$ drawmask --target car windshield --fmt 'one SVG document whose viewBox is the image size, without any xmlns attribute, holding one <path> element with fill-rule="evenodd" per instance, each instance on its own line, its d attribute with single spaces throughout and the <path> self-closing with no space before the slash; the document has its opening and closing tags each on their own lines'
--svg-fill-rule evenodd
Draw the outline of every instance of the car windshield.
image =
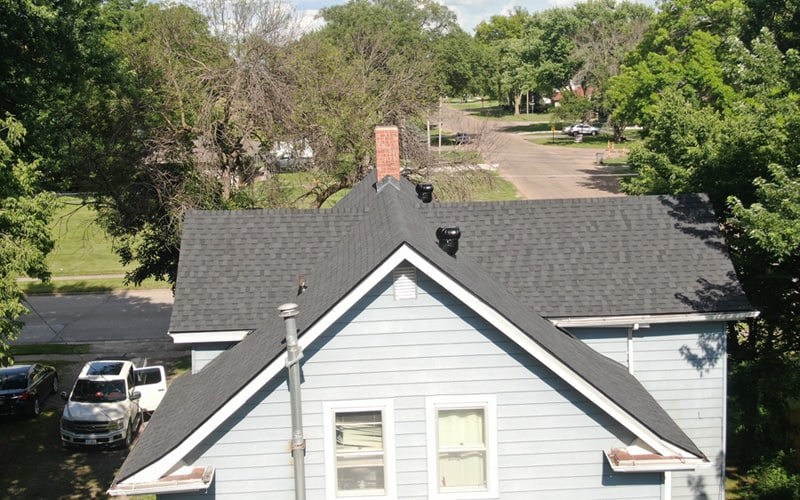
<svg viewBox="0 0 800 500">
<path fill-rule="evenodd" d="M 6 375 L 0 375 L 0 390 L 12 390 L 27 389 L 27 382 L 26 375 L 23 371 L 23 373 L 13 373 Z"/>
<path fill-rule="evenodd" d="M 125 385 L 123 380 L 110 381 L 78 380 L 72 394 L 72 401 L 79 402 L 117 402 L 126 400 Z"/>
</svg>

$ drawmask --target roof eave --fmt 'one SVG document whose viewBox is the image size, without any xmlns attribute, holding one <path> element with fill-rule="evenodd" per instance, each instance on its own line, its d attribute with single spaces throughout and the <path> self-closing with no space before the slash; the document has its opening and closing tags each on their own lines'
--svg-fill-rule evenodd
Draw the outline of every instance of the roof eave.
<svg viewBox="0 0 800 500">
<path fill-rule="evenodd" d="M 210 488 L 215 472 L 215 468 L 211 466 L 199 466 L 197 467 L 180 469 L 176 472 L 153 481 L 142 482 L 124 481 L 115 484 L 106 492 L 113 497 L 123 496 L 169 494 L 199 492 L 205 493 Z"/>
<path fill-rule="evenodd" d="M 551 317 L 547 319 L 556 326 L 561 328 L 580 327 L 625 327 L 637 329 L 656 324 L 706 322 L 722 322 L 739 321 L 758 317 L 761 313 L 755 309 L 745 311 L 688 313 L 653 315 L 607 316 L 585 317 Z"/>
<path fill-rule="evenodd" d="M 621 450 L 615 449 L 603 452 L 603 453 L 609 465 L 614 472 L 638 473 L 651 472 L 692 471 L 698 468 L 704 468 L 712 465 L 707 458 L 654 455 L 631 455 L 626 458 L 620 458 L 617 453 Z"/>
</svg>

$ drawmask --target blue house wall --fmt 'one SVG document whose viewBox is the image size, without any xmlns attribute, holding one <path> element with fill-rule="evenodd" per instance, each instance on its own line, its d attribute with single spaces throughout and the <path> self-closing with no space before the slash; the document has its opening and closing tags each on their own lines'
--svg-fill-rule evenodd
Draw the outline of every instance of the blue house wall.
<svg viewBox="0 0 800 500">
<path fill-rule="evenodd" d="M 325 405 L 389 402 L 394 431 L 393 468 L 397 499 L 429 499 L 427 445 L 430 439 L 426 417 L 427 400 L 439 397 L 494 398 L 496 409 L 497 482 L 499 495 L 480 497 L 514 500 L 549 499 L 664 499 L 662 473 L 613 473 L 601 452 L 630 443 L 635 437 L 553 373 L 458 301 L 448 291 L 418 272 L 417 298 L 396 301 L 391 278 L 387 277 L 303 353 L 302 384 L 304 435 L 307 445 L 305 463 L 308 498 L 334 498 L 326 484 L 325 417 Z M 217 469 L 210 497 L 294 499 L 293 467 L 289 450 L 291 427 L 289 396 L 285 378 L 275 378 L 212 434 L 185 461 L 187 465 L 212 465 Z"/>
</svg>

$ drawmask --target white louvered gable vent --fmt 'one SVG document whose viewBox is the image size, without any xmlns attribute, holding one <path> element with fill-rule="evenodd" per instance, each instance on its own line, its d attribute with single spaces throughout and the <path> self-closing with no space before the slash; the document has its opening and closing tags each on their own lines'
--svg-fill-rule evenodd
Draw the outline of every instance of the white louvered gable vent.
<svg viewBox="0 0 800 500">
<path fill-rule="evenodd" d="M 399 267 L 394 269 L 393 273 L 394 295 L 395 300 L 417 299 L 416 275 L 416 269 L 413 267 Z"/>
</svg>

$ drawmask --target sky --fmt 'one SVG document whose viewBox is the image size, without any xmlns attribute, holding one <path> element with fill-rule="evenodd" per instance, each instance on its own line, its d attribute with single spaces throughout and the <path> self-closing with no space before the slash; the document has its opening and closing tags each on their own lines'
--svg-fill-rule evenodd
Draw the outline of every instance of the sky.
<svg viewBox="0 0 800 500">
<path fill-rule="evenodd" d="M 521 6 L 530 12 L 534 12 L 556 7 L 566 7 L 576 4 L 577 0 L 484 0 L 437 0 L 449 8 L 457 15 L 459 23 L 466 32 L 474 35 L 474 28 L 482 21 L 488 21 L 492 15 L 506 15 L 516 6 Z M 302 16 L 304 26 L 313 26 L 319 22 L 313 19 L 322 7 L 347 3 L 347 0 L 295 0 L 295 4 L 298 14 Z M 632 0 L 636 2 L 654 6 L 656 0 Z"/>
</svg>

